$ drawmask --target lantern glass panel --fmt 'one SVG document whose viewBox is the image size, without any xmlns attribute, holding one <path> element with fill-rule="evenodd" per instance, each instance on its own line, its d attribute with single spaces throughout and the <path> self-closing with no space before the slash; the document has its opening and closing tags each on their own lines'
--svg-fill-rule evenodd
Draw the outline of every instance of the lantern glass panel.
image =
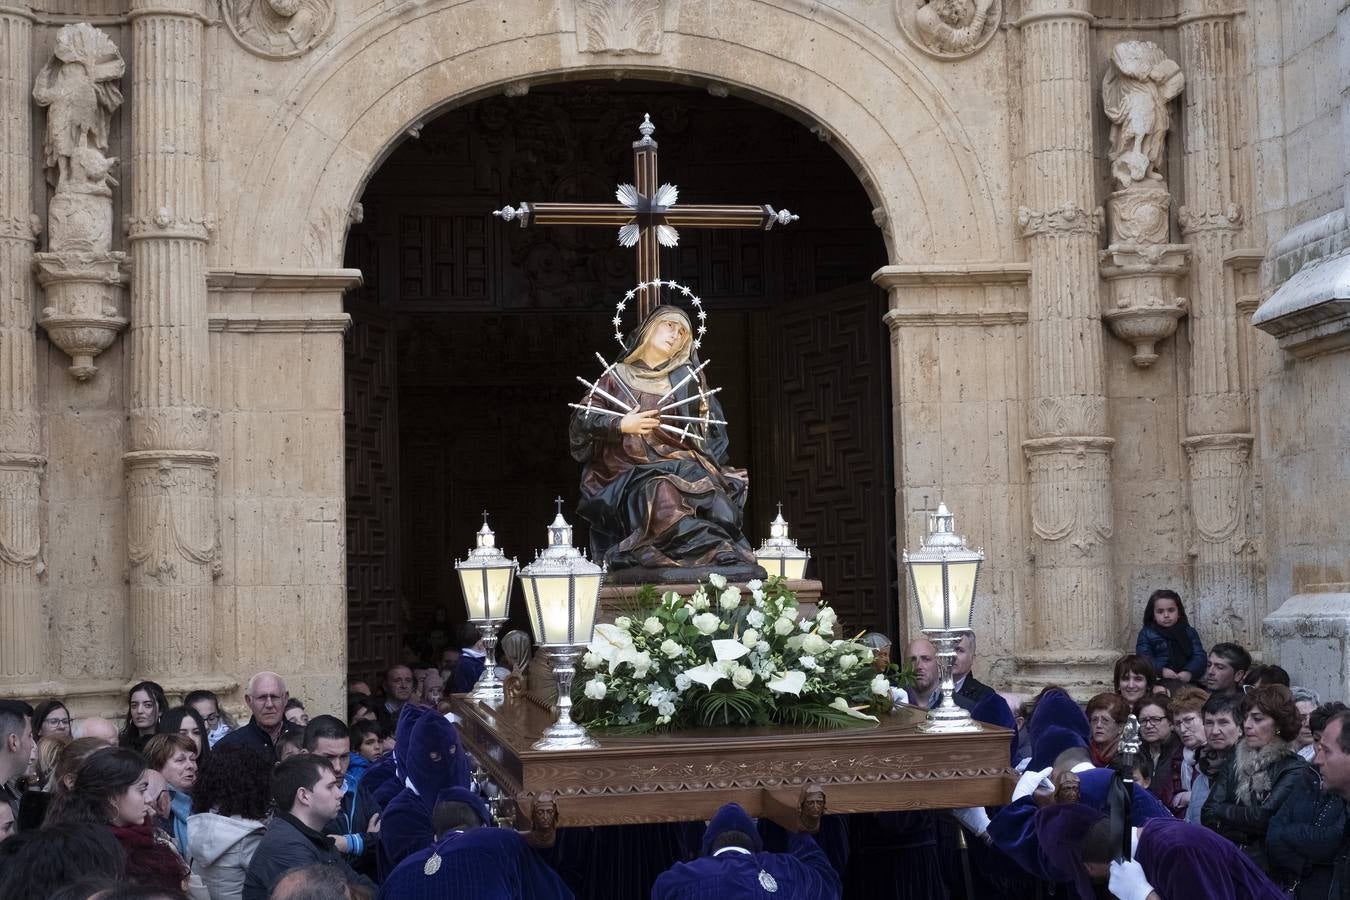
<svg viewBox="0 0 1350 900">
<path fill-rule="evenodd" d="M 797 557 L 784 560 L 784 578 L 791 580 L 800 580 L 804 578 L 807 561 L 807 557 Z"/>
<path fill-rule="evenodd" d="M 474 620 L 503 619 L 507 617 L 511 585 L 514 568 L 508 564 L 497 566 L 464 566 L 459 569 L 459 575 L 465 599 L 468 618 Z"/>
<path fill-rule="evenodd" d="M 971 625 L 973 600 L 979 566 L 979 559 L 965 561 L 947 563 L 947 575 L 950 607 L 949 612 L 950 620 L 947 627 L 957 630 L 968 630 Z"/>
<path fill-rule="evenodd" d="M 947 627 L 943 587 L 943 566 L 941 562 L 919 562 L 912 559 L 907 562 L 919 610 L 921 628 L 927 630 L 942 629 Z"/>
</svg>

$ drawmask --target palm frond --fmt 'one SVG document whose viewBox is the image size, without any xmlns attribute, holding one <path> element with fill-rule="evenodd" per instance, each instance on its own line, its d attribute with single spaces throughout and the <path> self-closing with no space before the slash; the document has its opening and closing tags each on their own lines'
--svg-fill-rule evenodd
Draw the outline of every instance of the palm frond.
<svg viewBox="0 0 1350 900">
<path fill-rule="evenodd" d="M 850 715 L 842 710 L 823 704 L 798 703 L 790 705 L 777 708 L 777 717 L 783 724 L 794 724 L 817 728 L 835 728 L 874 724 Z"/>
</svg>

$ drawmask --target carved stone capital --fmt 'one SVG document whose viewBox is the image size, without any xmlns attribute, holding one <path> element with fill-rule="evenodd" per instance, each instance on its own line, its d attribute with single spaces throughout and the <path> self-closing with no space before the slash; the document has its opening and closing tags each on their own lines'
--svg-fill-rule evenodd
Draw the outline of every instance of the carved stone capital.
<svg viewBox="0 0 1350 900">
<path fill-rule="evenodd" d="M 1099 435 L 1106 431 L 1106 402 L 1104 397 L 1080 395 L 1067 397 L 1050 396 L 1035 398 L 1028 403 L 1028 420 L 1030 433 L 1033 439 L 1062 439 L 1077 440 L 1076 435 Z"/>
<path fill-rule="evenodd" d="M 1028 238 L 1043 234 L 1067 234 L 1076 233 L 1097 235 L 1102 231 L 1104 216 L 1103 210 L 1099 207 L 1091 211 L 1086 210 L 1072 203 L 1066 203 L 1060 207 L 1046 211 L 1033 210 L 1027 207 L 1020 207 L 1018 211 L 1018 222 L 1024 237 Z"/>
<path fill-rule="evenodd" d="M 216 225 L 211 217 L 180 217 L 167 207 L 162 207 L 154 213 L 138 216 L 127 216 L 124 220 L 128 241 L 151 239 L 182 239 L 206 242 Z"/>
<path fill-rule="evenodd" d="M 1231 202 L 1225 208 L 1204 210 L 1183 206 L 1178 211 L 1178 221 L 1184 235 L 1204 231 L 1223 230 L 1236 231 L 1241 228 L 1244 217 L 1243 206 Z"/>
</svg>

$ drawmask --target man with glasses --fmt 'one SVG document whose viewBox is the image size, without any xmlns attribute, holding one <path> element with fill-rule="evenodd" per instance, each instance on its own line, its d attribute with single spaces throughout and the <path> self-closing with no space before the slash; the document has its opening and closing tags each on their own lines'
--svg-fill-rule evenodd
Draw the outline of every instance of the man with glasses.
<svg viewBox="0 0 1350 900">
<path fill-rule="evenodd" d="M 218 747 L 242 746 L 260 754 L 274 765 L 277 760 L 275 742 L 280 736 L 284 723 L 284 711 L 289 694 L 280 676 L 271 672 L 260 672 L 250 679 L 246 688 L 245 701 L 253 716 L 247 724 L 221 738 Z"/>
</svg>

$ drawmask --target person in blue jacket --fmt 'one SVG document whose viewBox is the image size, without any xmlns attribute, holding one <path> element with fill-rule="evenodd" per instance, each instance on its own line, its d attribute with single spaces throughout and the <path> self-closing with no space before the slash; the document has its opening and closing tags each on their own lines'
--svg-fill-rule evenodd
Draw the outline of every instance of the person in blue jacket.
<svg viewBox="0 0 1350 900">
<path fill-rule="evenodd" d="M 777 900 L 832 900 L 841 896 L 841 880 L 826 856 L 809 834 L 802 832 L 792 834 L 786 854 L 765 852 L 754 821 L 739 804 L 729 803 L 720 808 L 710 822 L 703 838 L 701 855 L 691 862 L 677 863 L 657 878 L 651 894 L 652 900 L 736 900 L 773 897 Z"/>
<path fill-rule="evenodd" d="M 1162 679 L 1173 679 L 1198 685 L 1205 672 L 1207 660 L 1206 652 L 1196 629 L 1190 625 L 1179 595 L 1174 591 L 1167 589 L 1153 591 L 1145 607 L 1142 626 L 1137 637 L 1135 653 L 1150 660 Z"/>
</svg>

